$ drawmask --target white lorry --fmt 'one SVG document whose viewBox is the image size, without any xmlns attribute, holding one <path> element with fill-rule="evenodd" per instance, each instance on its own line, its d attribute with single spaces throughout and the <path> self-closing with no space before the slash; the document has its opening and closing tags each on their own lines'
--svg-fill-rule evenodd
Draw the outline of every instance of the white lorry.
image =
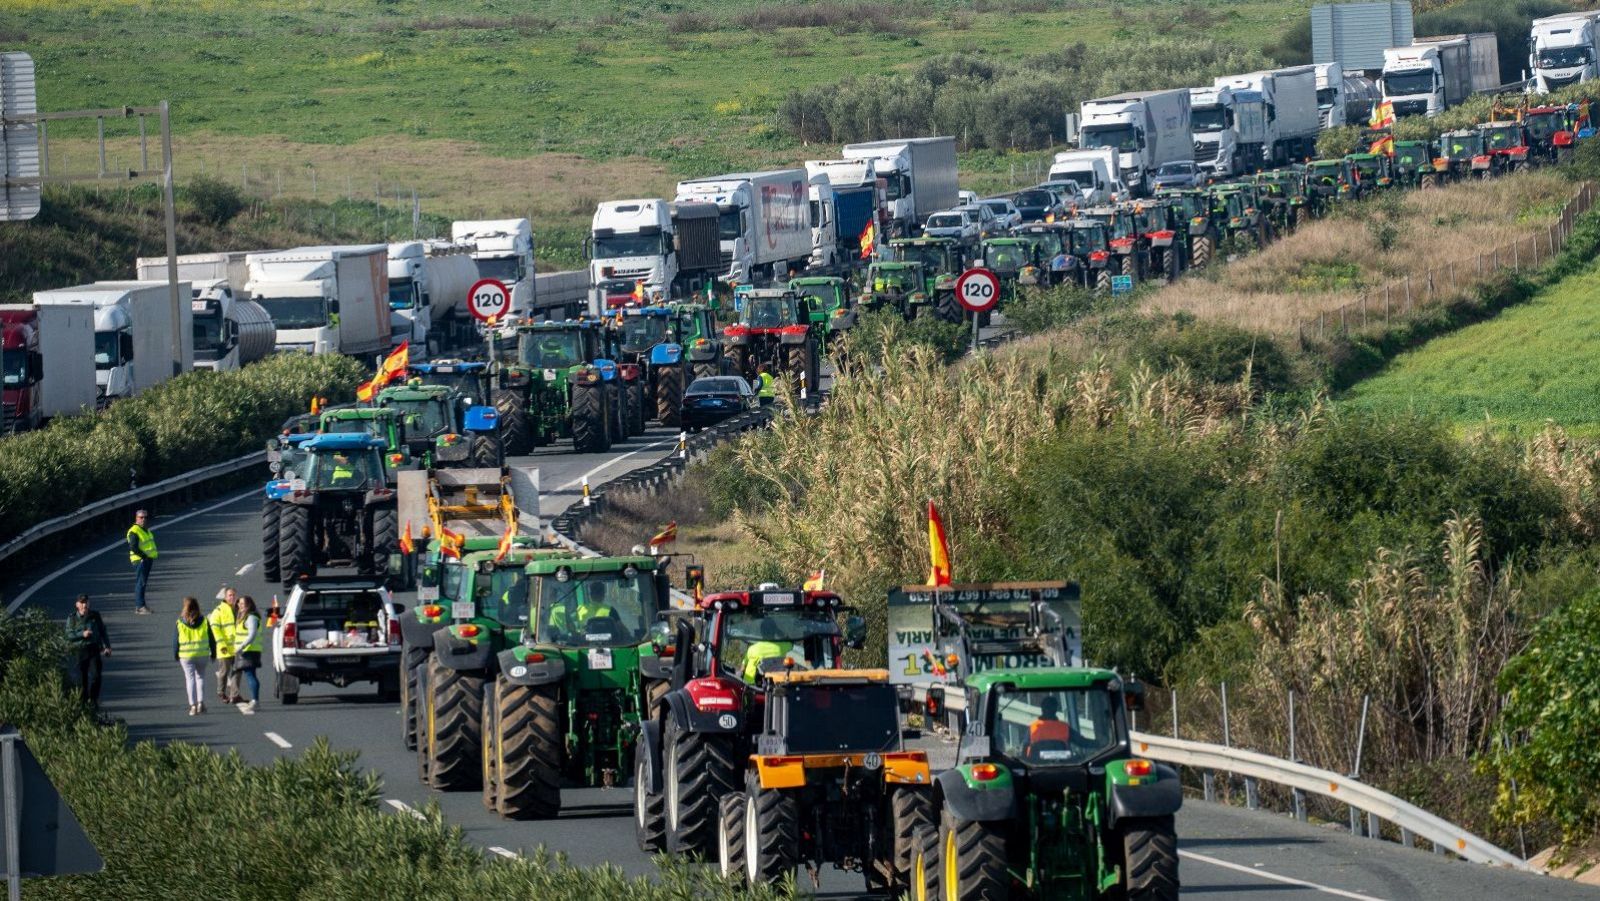
<svg viewBox="0 0 1600 901">
<path fill-rule="evenodd" d="M 1322 128 L 1326 129 L 1351 124 L 1346 121 L 1345 79 L 1340 62 L 1313 63 L 1316 74 L 1317 102 Z"/>
<path fill-rule="evenodd" d="M 1318 106 L 1316 69 L 1307 65 L 1228 76 L 1216 80 L 1215 85 L 1237 90 L 1258 92 L 1265 111 L 1264 124 L 1259 141 L 1240 141 L 1239 152 L 1259 161 L 1260 166 L 1273 167 L 1307 159 L 1315 155 L 1316 138 L 1321 127 L 1321 114 Z"/>
<path fill-rule="evenodd" d="M 675 201 L 714 203 L 718 209 L 722 277 L 739 284 L 763 284 L 806 268 L 812 253 L 812 241 L 808 178 L 803 168 L 761 172 L 737 173 L 678 182 Z"/>
<path fill-rule="evenodd" d="M 875 177 L 883 182 L 883 202 L 887 218 L 887 237 L 915 234 L 929 215 L 955 206 L 959 203 L 955 138 L 948 136 L 938 136 L 871 141 L 845 145 L 840 154 L 845 160 L 869 160 L 873 162 Z"/>
<path fill-rule="evenodd" d="M 699 293 L 721 268 L 718 207 L 708 203 L 672 203 L 660 198 L 605 201 L 597 204 L 586 249 L 589 257 L 589 310 L 595 314 L 632 303 L 642 283 L 644 296 L 685 297 Z"/>
<path fill-rule="evenodd" d="M 1530 93 L 1547 93 L 1571 84 L 1589 81 L 1600 75 L 1600 10 L 1562 14 L 1532 20 L 1529 44 L 1529 78 L 1526 90 Z"/>
<path fill-rule="evenodd" d="M 187 302 L 179 304 L 179 321 L 174 323 L 168 282 L 164 281 L 130 281 L 122 282 L 101 282 L 34 293 L 33 301 L 36 306 L 73 305 L 93 310 L 93 349 L 97 403 L 103 405 L 115 399 L 130 397 L 193 368 L 191 308 Z M 188 282 L 178 282 L 180 297 L 187 297 L 191 290 Z M 172 337 L 179 336 L 179 348 L 175 356 Z"/>
<path fill-rule="evenodd" d="M 477 267 L 466 246 L 443 241 L 408 241 L 388 245 L 387 275 L 392 347 L 408 340 L 412 359 L 423 359 L 468 345 L 476 340 L 475 321 L 466 310 L 466 295 L 479 277 Z"/>
<path fill-rule="evenodd" d="M 532 317 L 539 309 L 535 282 L 536 270 L 532 227 L 527 218 L 502 220 L 458 221 L 452 223 L 451 239 L 454 243 L 470 245 L 480 278 L 492 278 L 502 282 L 511 289 L 511 316 L 516 317 Z"/>
<path fill-rule="evenodd" d="M 191 284 L 190 303 L 193 321 L 192 342 L 195 368 L 230 371 L 261 358 L 272 352 L 275 342 L 275 330 L 270 318 L 260 306 L 249 300 L 246 290 L 248 275 L 246 260 L 251 251 L 223 252 L 181 255 L 177 259 L 178 276 Z M 164 281 L 167 276 L 166 256 L 138 258 L 135 263 L 136 277 L 143 281 Z"/>
<path fill-rule="evenodd" d="M 1259 168 L 1259 156 L 1240 149 L 1262 146 L 1266 124 L 1265 105 L 1260 92 L 1220 85 L 1207 88 L 1190 88 L 1191 117 L 1196 165 L 1215 177 L 1226 178 Z"/>
<path fill-rule="evenodd" d="M 265 309 L 276 327 L 276 350 L 295 351 L 315 354 L 340 353 L 366 359 L 389 349 L 391 328 L 387 284 L 387 245 L 316 246 L 248 255 L 247 262 L 250 279 L 246 287 L 253 299 Z"/>
<path fill-rule="evenodd" d="M 1387 48 L 1380 82 L 1383 101 L 1392 105 L 1396 117 L 1416 115 L 1434 117 L 1444 110 L 1457 105 L 1474 93 L 1491 90 L 1499 86 L 1498 47 L 1493 32 L 1438 37 L 1418 38 L 1409 47 Z"/>
<path fill-rule="evenodd" d="M 1058 152 L 1054 157 L 1046 183 L 1072 181 L 1079 187 L 1079 196 L 1085 205 L 1109 202 L 1114 195 L 1119 198 L 1128 196 L 1128 187 L 1121 181 L 1118 151 L 1112 147 L 1100 147 L 1095 149 Z"/>
<path fill-rule="evenodd" d="M 1080 107 L 1079 147 L 1083 149 L 1112 148 L 1118 153 L 1118 177 L 1135 195 L 1148 195 L 1148 180 L 1156 168 L 1167 163 L 1195 160 L 1190 118 L 1190 96 L 1187 89 L 1132 92 L 1086 101 Z"/>
<path fill-rule="evenodd" d="M 884 180 L 878 178 L 874 159 L 842 160 L 807 160 L 805 166 L 812 185 L 817 186 L 819 176 L 832 188 L 835 219 L 834 231 L 841 254 L 859 258 L 860 242 L 869 223 L 881 221 L 884 217 L 882 201 Z"/>
<path fill-rule="evenodd" d="M 812 243 L 812 249 L 808 262 L 808 270 L 818 273 L 836 273 L 853 263 L 854 256 L 847 254 L 841 244 L 836 193 L 827 177 L 822 175 L 808 175 L 808 196 Z"/>
</svg>

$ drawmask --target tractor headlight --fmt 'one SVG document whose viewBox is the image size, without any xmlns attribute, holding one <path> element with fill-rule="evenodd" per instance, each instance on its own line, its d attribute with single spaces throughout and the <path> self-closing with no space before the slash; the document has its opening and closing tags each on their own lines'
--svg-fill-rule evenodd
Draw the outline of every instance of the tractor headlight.
<svg viewBox="0 0 1600 901">
<path fill-rule="evenodd" d="M 570 568 L 564 566 L 558 568 L 555 573 L 555 577 L 558 582 L 565 583 L 570 581 L 572 577 L 572 572 Z"/>
</svg>

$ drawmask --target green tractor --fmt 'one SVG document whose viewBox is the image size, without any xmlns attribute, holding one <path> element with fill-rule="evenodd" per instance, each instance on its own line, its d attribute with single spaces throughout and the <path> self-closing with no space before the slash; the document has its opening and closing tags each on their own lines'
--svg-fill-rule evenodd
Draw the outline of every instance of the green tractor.
<svg viewBox="0 0 1600 901">
<path fill-rule="evenodd" d="M 490 405 L 474 405 L 457 389 L 442 385 L 426 385 L 418 378 L 380 390 L 374 402 L 380 410 L 389 410 L 409 458 L 425 468 L 452 465 L 497 466 L 502 458 L 497 411 Z"/>
<path fill-rule="evenodd" d="M 1142 707 L 1143 686 L 1108 670 L 1083 666 L 1073 645 L 1077 615 L 1066 604 L 1075 604 L 1076 588 L 1065 582 L 1052 600 L 1035 584 L 963 587 L 962 600 L 932 597 L 933 635 L 943 657 L 954 662 L 949 678 L 964 694 L 966 715 L 956 765 L 934 779 L 934 801 L 938 826 L 918 828 L 910 880 L 912 898 L 965 899 L 1005 898 L 1176 901 L 1180 885 L 1174 817 L 1183 800 L 1176 770 L 1132 754 L 1129 713 Z"/>
<path fill-rule="evenodd" d="M 1034 237 L 1021 236 L 988 238 L 981 243 L 979 264 L 995 273 L 1001 283 L 1001 301 L 1005 302 L 1015 298 L 1019 282 L 1025 272 L 1033 273 L 1035 281 L 1041 266 L 1040 249 L 1043 242 Z"/>
<path fill-rule="evenodd" d="M 397 423 L 395 411 L 387 408 L 368 406 L 341 406 L 323 410 L 319 415 L 318 431 L 323 434 L 363 434 L 383 441 L 391 478 L 410 462 L 402 431 Z"/>
<path fill-rule="evenodd" d="M 697 378 L 724 374 L 722 367 L 723 348 L 717 322 L 718 304 L 674 303 L 672 307 L 676 316 L 676 331 L 678 339 L 691 364 L 693 377 Z"/>
<path fill-rule="evenodd" d="M 1434 166 L 1434 147 L 1430 141 L 1396 141 L 1394 145 L 1393 166 L 1393 176 L 1397 185 L 1403 188 L 1413 188 L 1432 187 L 1435 179 Z"/>
<path fill-rule="evenodd" d="M 926 281 L 925 292 L 930 299 L 933 313 L 945 321 L 959 323 L 965 320 L 965 314 L 955 296 L 955 281 L 967 265 L 964 246 L 954 238 L 921 237 L 917 238 L 898 238 L 888 241 L 888 257 L 897 261 L 922 263 Z"/>
<path fill-rule="evenodd" d="M 598 322 L 564 320 L 520 324 L 516 326 L 514 351 L 500 359 L 495 398 L 507 455 L 518 455 L 559 440 L 571 439 L 578 453 L 605 452 L 636 430 L 641 433 L 644 407 L 642 382 L 638 378 L 626 383 L 620 366 L 603 356 L 604 330 Z"/>
<path fill-rule="evenodd" d="M 1178 228 L 1190 268 L 1204 268 L 1214 256 L 1217 242 L 1215 229 L 1210 216 L 1210 196 L 1204 188 L 1162 190 L 1156 195 L 1169 201 L 1174 206 L 1174 225 Z"/>
<path fill-rule="evenodd" d="M 813 328 L 821 333 L 827 343 L 841 337 L 856 324 L 856 313 L 852 295 L 852 283 L 845 279 L 835 276 L 809 276 L 790 279 L 789 289 L 805 300 L 808 305 Z"/>
<path fill-rule="evenodd" d="M 1343 159 L 1330 160 L 1316 160 L 1307 164 L 1306 175 L 1309 194 L 1313 197 L 1318 212 L 1325 211 L 1333 205 L 1360 198 L 1360 186 L 1349 162 Z"/>
<path fill-rule="evenodd" d="M 1394 185 L 1394 167 L 1392 159 L 1386 154 L 1368 153 L 1352 153 L 1344 157 L 1350 164 L 1364 190 L 1371 192 L 1385 190 Z"/>
<path fill-rule="evenodd" d="M 1244 242 L 1251 250 L 1263 246 L 1268 242 L 1267 222 L 1260 205 L 1259 194 L 1254 184 L 1240 183 L 1231 183 L 1214 186 L 1210 189 L 1212 201 L 1212 218 L 1219 234 L 1225 239 L 1234 239 Z"/>
<path fill-rule="evenodd" d="M 908 321 L 916 318 L 929 308 L 929 296 L 927 292 L 927 280 L 922 263 L 878 260 L 869 265 L 863 303 L 870 309 L 892 308 Z"/>
<path fill-rule="evenodd" d="M 1257 173 L 1254 179 L 1259 191 L 1260 199 L 1273 231 L 1280 234 L 1287 234 L 1302 224 L 1307 215 L 1304 188 L 1304 172 L 1298 167 L 1286 167 Z"/>
</svg>

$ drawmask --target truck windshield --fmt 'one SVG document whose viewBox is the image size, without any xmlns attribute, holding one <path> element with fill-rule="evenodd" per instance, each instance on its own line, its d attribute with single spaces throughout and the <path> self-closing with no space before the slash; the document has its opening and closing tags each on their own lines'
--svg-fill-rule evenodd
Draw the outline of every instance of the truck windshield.
<svg viewBox="0 0 1600 901">
<path fill-rule="evenodd" d="M 1191 125 L 1193 133 L 1209 133 L 1223 130 L 1227 125 L 1227 112 L 1222 106 L 1194 108 L 1191 112 Z"/>
<path fill-rule="evenodd" d="M 823 753 L 844 751 L 881 752 L 898 750 L 900 738 L 897 698 L 894 687 L 884 682 L 852 685 L 800 684 L 789 690 L 786 707 L 785 751 L 789 753 Z"/>
<path fill-rule="evenodd" d="M 1337 91 L 1333 88 L 1322 88 L 1317 91 L 1317 102 L 1320 109 L 1330 109 L 1334 104 L 1337 97 Z"/>
<path fill-rule="evenodd" d="M 723 241 L 735 241 L 743 236 L 741 212 L 736 208 L 724 208 L 719 212 L 719 239 Z"/>
<path fill-rule="evenodd" d="M 1111 126 L 1085 127 L 1081 131 L 1080 145 L 1082 149 L 1093 149 L 1105 147 L 1114 148 L 1120 153 L 1132 153 L 1139 150 L 1138 132 L 1130 125 L 1113 125 Z"/>
<path fill-rule="evenodd" d="M 902 173 L 889 173 L 884 177 L 886 184 L 885 200 L 894 201 L 907 196 L 911 193 L 909 177 Z"/>
<path fill-rule="evenodd" d="M 1103 689 L 1055 689 L 1008 691 L 1002 689 L 996 692 L 991 730 L 993 750 L 996 754 L 1045 766 L 1081 765 L 1117 744 L 1110 692 Z"/>
<path fill-rule="evenodd" d="M 12 387 L 24 384 L 27 379 L 27 355 L 25 351 L 19 349 L 0 352 L 0 375 L 5 386 Z"/>
<path fill-rule="evenodd" d="M 651 348 L 667 339 L 668 320 L 663 316 L 638 316 L 625 316 L 623 330 L 623 347 L 632 350 L 639 350 Z"/>
<path fill-rule="evenodd" d="M 1589 61 L 1589 53 L 1588 48 L 1577 46 L 1562 48 L 1548 48 L 1540 51 L 1537 60 L 1537 67 L 1562 69 L 1583 66 Z"/>
<path fill-rule="evenodd" d="M 625 571 L 574 574 L 565 583 L 552 576 L 536 576 L 533 594 L 539 610 L 538 639 L 565 646 L 616 647 L 635 645 L 642 641 L 659 608 L 654 579 L 649 572 L 637 571 L 630 577 Z"/>
<path fill-rule="evenodd" d="M 514 256 L 493 258 L 476 258 L 478 277 L 495 279 L 504 282 L 508 287 L 523 278 L 522 258 Z"/>
<path fill-rule="evenodd" d="M 194 354 L 197 360 L 215 360 L 219 358 L 223 349 L 222 344 L 222 317 L 220 308 L 194 314 L 192 322 L 192 330 Z"/>
<path fill-rule="evenodd" d="M 320 297 L 277 297 L 275 298 L 261 298 L 257 301 L 263 306 L 275 325 L 280 330 L 312 329 L 324 327 L 330 324 L 326 301 Z"/>
<path fill-rule="evenodd" d="M 660 234 L 615 234 L 595 237 L 593 244 L 593 259 L 607 259 L 657 256 L 663 254 L 663 240 Z"/>
<path fill-rule="evenodd" d="M 389 283 L 388 303 L 392 310 L 402 310 L 411 309 L 415 303 L 414 281 L 410 278 L 390 278 Z"/>
<path fill-rule="evenodd" d="M 565 368 L 581 363 L 581 335 L 571 331 L 528 331 L 520 334 L 518 341 L 518 360 L 522 365 L 537 368 Z"/>
<path fill-rule="evenodd" d="M 1435 79 L 1433 71 L 1420 71 L 1420 72 L 1385 74 L 1382 79 L 1385 97 L 1398 97 L 1432 93 L 1435 89 Z"/>
<path fill-rule="evenodd" d="M 94 340 L 96 369 L 107 370 L 118 365 L 122 362 L 119 358 L 119 332 L 114 331 L 96 332 Z"/>
<path fill-rule="evenodd" d="M 1072 182 L 1081 187 L 1078 193 L 1082 193 L 1081 186 L 1102 187 L 1093 169 L 1053 169 L 1050 173 L 1051 181 Z"/>
</svg>

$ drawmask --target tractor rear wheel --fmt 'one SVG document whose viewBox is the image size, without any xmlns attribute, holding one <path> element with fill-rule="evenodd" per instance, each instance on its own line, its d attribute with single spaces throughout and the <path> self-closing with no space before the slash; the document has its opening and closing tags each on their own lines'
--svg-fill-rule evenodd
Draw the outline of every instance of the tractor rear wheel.
<svg viewBox="0 0 1600 901">
<path fill-rule="evenodd" d="M 493 402 L 496 409 L 503 447 L 507 456 L 526 455 L 533 446 L 525 401 L 520 393 L 514 390 L 499 390 L 494 393 Z"/>
<path fill-rule="evenodd" d="M 314 550 L 310 508 L 299 505 L 287 505 L 280 511 L 279 540 L 280 578 L 286 589 L 301 575 L 313 575 L 315 569 Z"/>
<path fill-rule="evenodd" d="M 1093 290 L 1095 293 L 1104 294 L 1109 293 L 1111 286 L 1111 274 L 1108 269 L 1102 268 L 1096 271 Z"/>
<path fill-rule="evenodd" d="M 402 727 L 402 739 L 404 747 L 409 750 L 415 750 L 417 746 L 417 737 L 419 680 L 422 669 L 426 666 L 430 653 L 430 649 L 408 646 L 404 648 L 400 664 L 402 669 L 400 676 L 400 700 Z"/>
<path fill-rule="evenodd" d="M 481 797 L 485 809 L 491 812 L 498 812 L 500 775 L 498 767 L 496 708 L 493 698 L 489 696 L 481 706 L 479 733 L 481 737 L 480 749 L 481 771 L 480 781 Z"/>
<path fill-rule="evenodd" d="M 636 742 L 634 780 L 634 813 L 637 843 L 641 851 L 651 854 L 665 849 L 665 814 L 663 793 L 650 791 L 650 767 L 645 743 L 642 737 Z"/>
<path fill-rule="evenodd" d="M 560 722 L 561 707 L 556 685 L 525 686 L 514 684 L 502 676 L 496 678 L 492 696 L 495 728 L 491 746 L 490 735 L 484 737 L 486 757 L 492 750 L 498 781 L 496 795 L 498 814 L 514 820 L 555 818 L 561 809 L 559 782 L 564 735 Z"/>
<path fill-rule="evenodd" d="M 655 400 L 656 419 L 664 426 L 677 427 L 681 422 L 681 408 L 682 398 L 685 388 L 685 372 L 682 366 L 665 367 L 659 372 L 656 385 Z"/>
<path fill-rule="evenodd" d="M 1004 901 L 1009 897 L 1006 861 L 1006 846 L 1002 823 L 978 821 L 956 821 L 947 813 L 941 828 L 939 881 L 942 895 L 973 901 Z"/>
<path fill-rule="evenodd" d="M 607 416 L 607 425 L 609 440 L 612 445 L 621 443 L 627 439 L 626 415 L 624 395 L 625 389 L 619 378 L 608 383 L 606 390 Z"/>
<path fill-rule="evenodd" d="M 1120 262 L 1120 274 L 1128 277 L 1136 281 L 1138 280 L 1138 262 L 1136 256 L 1130 253 L 1122 256 Z"/>
<path fill-rule="evenodd" d="M 366 552 L 363 563 L 365 574 L 381 575 L 387 571 L 389 555 L 397 549 L 398 541 L 397 511 L 393 509 L 378 509 L 371 513 Z"/>
<path fill-rule="evenodd" d="M 745 810 L 744 840 L 745 844 L 745 879 L 752 885 L 776 882 L 794 871 L 800 838 L 796 800 L 780 790 L 754 789 L 747 799 Z"/>
<path fill-rule="evenodd" d="M 915 851 L 910 876 L 909 898 L 913 901 L 936 901 L 940 896 L 940 889 L 938 879 L 940 868 L 938 853 L 940 847 L 938 829 L 931 827 L 926 827 L 918 830 L 914 837 Z"/>
<path fill-rule="evenodd" d="M 924 787 L 902 787 L 892 794 L 890 803 L 893 857 L 893 869 L 896 882 L 902 891 L 913 886 L 912 872 L 919 839 L 919 834 L 934 827 L 935 819 L 930 790 Z"/>
<path fill-rule="evenodd" d="M 1126 875 L 1125 880 L 1127 901 L 1175 901 L 1179 896 L 1179 862 L 1173 816 L 1127 821 L 1122 825 L 1121 832 Z"/>
<path fill-rule="evenodd" d="M 279 547 L 280 525 L 280 504 L 273 500 L 264 500 L 262 511 L 262 563 L 263 577 L 268 583 L 278 581 L 280 577 L 280 552 Z"/>
<path fill-rule="evenodd" d="M 575 451 L 581 453 L 603 453 L 609 449 L 605 389 L 600 386 L 575 386 L 572 391 L 571 426 Z"/>
<path fill-rule="evenodd" d="M 717 844 L 719 869 L 722 877 L 742 880 L 744 876 L 745 842 L 744 828 L 747 797 L 740 791 L 722 797 L 720 804 Z"/>
<path fill-rule="evenodd" d="M 738 770 L 732 742 L 724 735 L 682 731 L 670 720 L 663 732 L 664 799 L 666 806 L 666 846 L 669 853 L 680 854 L 710 851 L 715 836 L 718 799 L 735 790 Z"/>
<path fill-rule="evenodd" d="M 936 294 L 936 303 L 935 312 L 940 319 L 947 322 L 960 324 L 964 317 L 963 310 L 953 291 L 941 291 Z"/>
<path fill-rule="evenodd" d="M 422 753 L 427 756 L 428 782 L 433 787 L 444 791 L 471 790 L 479 776 L 481 706 L 483 702 L 483 678 L 445 667 L 435 656 L 429 658 L 423 707 L 426 718 L 418 738 Z"/>
<path fill-rule="evenodd" d="M 642 435 L 646 432 L 648 416 L 646 409 L 646 387 L 643 381 L 635 381 L 625 386 L 628 399 L 627 410 L 627 423 L 629 436 L 637 436 Z"/>
<path fill-rule="evenodd" d="M 1193 238 L 1191 254 L 1192 262 L 1192 268 L 1203 269 L 1209 264 L 1213 251 L 1213 241 L 1210 233 L 1203 233 Z"/>
<path fill-rule="evenodd" d="M 714 377 L 722 374 L 721 368 L 717 362 L 693 363 L 693 377 L 697 379 L 705 377 Z"/>
<path fill-rule="evenodd" d="M 808 367 L 808 354 L 806 345 L 785 347 L 782 365 L 783 373 L 789 377 L 792 385 L 797 393 L 800 387 L 806 384 Z"/>
<path fill-rule="evenodd" d="M 484 435 L 477 435 L 472 440 L 470 457 L 474 467 L 497 468 L 500 464 L 500 438 Z"/>
</svg>

